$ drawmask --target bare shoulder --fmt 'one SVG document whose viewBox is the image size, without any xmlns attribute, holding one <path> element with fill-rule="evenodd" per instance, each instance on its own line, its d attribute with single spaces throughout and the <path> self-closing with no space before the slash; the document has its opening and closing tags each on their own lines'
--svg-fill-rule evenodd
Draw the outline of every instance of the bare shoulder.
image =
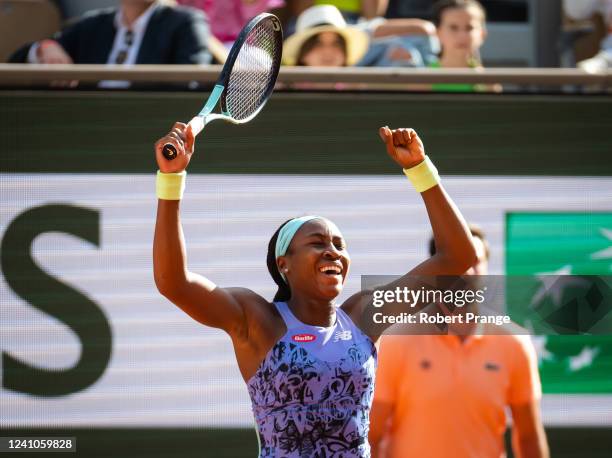
<svg viewBox="0 0 612 458">
<path fill-rule="evenodd" d="M 244 311 L 247 325 L 245 330 L 239 336 L 239 341 L 248 342 L 249 344 L 259 346 L 262 339 L 267 341 L 267 336 L 275 335 L 282 326 L 282 319 L 275 306 L 263 297 L 255 292 L 247 288 L 236 287 L 224 288 L 230 294 L 239 302 Z"/>
<path fill-rule="evenodd" d="M 224 288 L 228 293 L 243 305 L 259 304 L 268 303 L 262 296 L 251 290 L 247 288 L 239 287 L 228 287 Z"/>
<path fill-rule="evenodd" d="M 366 307 L 371 304 L 372 296 L 372 291 L 367 290 L 363 290 L 349 297 L 340 307 L 351 319 L 356 326 L 366 335 L 371 339 L 378 348 L 381 333 L 373 332 L 374 328 L 368 325 L 368 320 L 365 316 Z"/>
<path fill-rule="evenodd" d="M 355 321 L 359 320 L 361 316 L 365 306 L 371 301 L 372 291 L 365 290 L 354 294 L 344 301 L 340 308 Z"/>
<path fill-rule="evenodd" d="M 236 287 L 224 288 L 235 300 L 239 302 L 247 315 L 247 317 L 254 315 L 260 318 L 267 316 L 273 317 L 280 316 L 276 308 L 273 304 L 257 293 L 247 288 Z"/>
</svg>

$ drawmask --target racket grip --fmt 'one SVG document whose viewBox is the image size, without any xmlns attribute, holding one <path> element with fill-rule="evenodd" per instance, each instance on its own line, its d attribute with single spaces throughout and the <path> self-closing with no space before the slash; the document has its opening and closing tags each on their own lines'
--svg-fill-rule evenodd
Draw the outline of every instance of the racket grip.
<svg viewBox="0 0 612 458">
<path fill-rule="evenodd" d="M 170 161 L 176 158 L 178 154 L 173 144 L 168 143 L 166 144 L 165 144 L 162 150 L 162 154 L 166 159 Z"/>
</svg>

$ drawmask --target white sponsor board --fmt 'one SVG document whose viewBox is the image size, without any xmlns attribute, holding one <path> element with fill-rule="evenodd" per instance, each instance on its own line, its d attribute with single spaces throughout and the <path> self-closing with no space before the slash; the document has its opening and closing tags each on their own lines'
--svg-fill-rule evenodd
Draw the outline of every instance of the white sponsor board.
<svg viewBox="0 0 612 458">
<path fill-rule="evenodd" d="M 31 208 L 51 204 L 67 204 L 95 210 L 100 214 L 100 242 L 98 247 L 68 234 L 52 232 L 39 235 L 32 245 L 32 256 L 42 269 L 90 298 L 105 314 L 112 330 L 112 355 L 103 375 L 85 389 L 65 396 L 43 397 L 7 390 L 4 383 L 0 392 L 0 427 L 59 426 L 195 426 L 226 427 L 251 426 L 253 422 L 247 392 L 236 365 L 229 339 L 223 332 L 199 325 L 157 293 L 153 280 L 151 254 L 156 208 L 153 175 L 108 175 L 0 174 L 0 238 L 18 215 Z M 181 211 L 191 269 L 206 276 L 221 286 L 245 286 L 271 299 L 276 290 L 265 265 L 267 243 L 274 230 L 289 217 L 313 213 L 323 215 L 335 221 L 346 238 L 353 265 L 342 299 L 359 290 L 361 274 L 402 274 L 426 258 L 430 229 L 422 200 L 402 176 L 190 175 Z M 443 183 L 468 220 L 483 226 L 491 243 L 490 274 L 503 274 L 504 218 L 507 211 L 543 210 L 612 211 L 612 178 L 488 177 L 449 177 Z M 80 357 L 81 347 L 78 337 L 64 323 L 34 307 L 16 295 L 2 276 L 0 280 L 1 351 L 41 369 L 70 369 Z M 556 396 L 544 398 L 544 417 L 546 424 L 612 424 L 608 396 Z"/>
</svg>

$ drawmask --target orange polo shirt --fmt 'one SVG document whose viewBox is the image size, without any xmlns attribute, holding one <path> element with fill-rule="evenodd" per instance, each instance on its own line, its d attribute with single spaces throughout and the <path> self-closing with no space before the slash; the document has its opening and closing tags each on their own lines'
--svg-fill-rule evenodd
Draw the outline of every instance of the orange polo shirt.
<svg viewBox="0 0 612 458">
<path fill-rule="evenodd" d="M 387 458 L 427 457 L 484 458 L 505 456 L 504 435 L 506 424 L 505 408 L 512 404 L 520 404 L 542 398 L 535 351 L 528 336 L 498 335 L 472 335 L 462 343 L 457 336 L 437 335 L 383 336 L 379 357 L 374 400 L 394 404 Z M 384 421 L 373 417 L 372 421 Z"/>
</svg>

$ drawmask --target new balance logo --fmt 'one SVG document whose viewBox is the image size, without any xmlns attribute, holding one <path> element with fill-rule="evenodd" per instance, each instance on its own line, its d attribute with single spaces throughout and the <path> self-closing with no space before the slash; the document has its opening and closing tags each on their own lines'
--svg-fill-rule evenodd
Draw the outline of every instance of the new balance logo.
<svg viewBox="0 0 612 458">
<path fill-rule="evenodd" d="M 335 334 L 334 338 L 334 342 L 337 342 L 341 340 L 351 340 L 352 338 L 352 333 L 349 329 L 345 331 L 337 331 Z"/>
</svg>

